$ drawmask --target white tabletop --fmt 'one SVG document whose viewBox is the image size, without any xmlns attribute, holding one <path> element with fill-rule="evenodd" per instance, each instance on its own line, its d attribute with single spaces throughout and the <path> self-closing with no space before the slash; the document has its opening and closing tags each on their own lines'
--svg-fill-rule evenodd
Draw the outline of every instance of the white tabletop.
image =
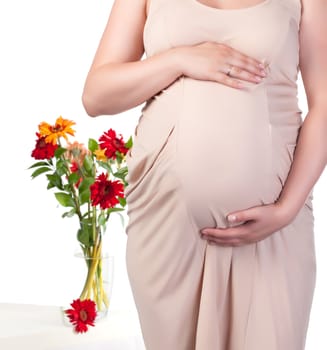
<svg viewBox="0 0 327 350">
<path fill-rule="evenodd" d="M 94 327 L 90 327 L 86 333 L 80 334 L 73 333 L 73 328 L 64 324 L 60 306 L 51 306 L 20 304 L 14 304 L 0 303 L 0 350 L 20 350 L 24 349 L 33 350 L 120 350 L 145 350 L 140 328 L 136 313 L 131 312 L 128 310 L 109 310 L 108 315 L 103 319 L 96 322 Z"/>
</svg>

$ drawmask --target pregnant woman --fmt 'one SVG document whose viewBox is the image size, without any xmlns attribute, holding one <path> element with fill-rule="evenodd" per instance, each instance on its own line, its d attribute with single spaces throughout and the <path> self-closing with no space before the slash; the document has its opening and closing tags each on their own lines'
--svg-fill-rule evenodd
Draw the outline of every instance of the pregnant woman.
<svg viewBox="0 0 327 350">
<path fill-rule="evenodd" d="M 145 102 L 135 130 L 134 144 L 127 154 L 128 174 L 126 192 L 129 221 L 127 228 L 126 266 L 147 350 L 304 350 L 316 278 L 316 264 L 314 240 L 313 189 L 327 162 L 327 36 L 327 5 L 325 0 L 115 0 L 109 18 L 85 83 L 83 101 L 87 113 L 92 117 L 120 113 Z M 302 75 L 308 104 L 308 113 L 304 119 L 298 106 L 297 81 L 299 69 Z"/>
</svg>

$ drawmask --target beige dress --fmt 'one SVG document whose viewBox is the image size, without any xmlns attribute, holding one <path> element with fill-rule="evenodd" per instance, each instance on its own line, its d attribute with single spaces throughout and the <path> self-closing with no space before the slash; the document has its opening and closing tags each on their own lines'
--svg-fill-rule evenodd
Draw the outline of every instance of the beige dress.
<svg viewBox="0 0 327 350">
<path fill-rule="evenodd" d="M 314 221 L 311 192 L 302 208 L 292 223 L 261 241 L 238 247 L 210 245 L 200 237 L 200 229 L 207 227 L 227 227 L 226 215 L 231 212 L 273 202 L 278 198 L 288 174 L 302 121 L 297 96 L 297 85 L 299 54 L 299 24 L 301 16 L 301 0 L 264 0 L 259 4 L 240 9 L 216 9 L 194 0 L 152 0 L 144 32 L 144 44 L 147 57 L 176 46 L 197 44 L 204 41 L 214 41 L 227 44 L 270 65 L 268 75 L 260 84 L 248 83 L 242 91 L 211 81 L 196 80 L 183 75 L 146 102 L 135 130 L 133 147 L 127 155 L 128 174 L 126 192 L 128 218 L 126 256 L 126 266 L 147 350 L 304 350 L 316 278 L 316 261 L 314 241 Z"/>
</svg>

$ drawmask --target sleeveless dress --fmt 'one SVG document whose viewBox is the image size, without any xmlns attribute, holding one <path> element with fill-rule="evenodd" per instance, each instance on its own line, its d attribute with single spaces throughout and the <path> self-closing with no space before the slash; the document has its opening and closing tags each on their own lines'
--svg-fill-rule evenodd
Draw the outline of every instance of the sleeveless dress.
<svg viewBox="0 0 327 350">
<path fill-rule="evenodd" d="M 314 240 L 313 189 L 292 223 L 260 241 L 238 247 L 211 245 L 199 235 L 203 227 L 229 227 L 226 217 L 229 212 L 276 202 L 288 175 L 302 122 L 301 111 L 298 106 L 297 89 L 299 54 L 299 25 L 301 17 L 301 0 L 264 0 L 256 5 L 239 9 L 216 9 L 194 0 L 152 0 L 144 29 L 144 45 L 147 58 L 176 46 L 198 44 L 205 41 L 224 43 L 267 64 L 269 73 L 259 84 L 245 82 L 246 87 L 242 91 L 216 82 L 199 80 L 181 76 L 146 102 L 134 131 L 134 143 L 126 158 L 128 169 L 126 193 L 128 219 L 126 254 L 126 267 L 141 326 L 146 350 L 304 350 L 316 279 L 316 260 Z"/>
</svg>

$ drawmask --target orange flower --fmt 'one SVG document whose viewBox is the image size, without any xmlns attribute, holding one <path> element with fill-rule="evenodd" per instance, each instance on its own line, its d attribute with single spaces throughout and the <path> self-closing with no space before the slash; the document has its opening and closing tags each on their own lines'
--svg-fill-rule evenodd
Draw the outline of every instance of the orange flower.
<svg viewBox="0 0 327 350">
<path fill-rule="evenodd" d="M 84 159 L 86 155 L 90 155 L 92 153 L 81 143 L 77 143 L 79 142 L 75 141 L 72 143 L 67 142 L 67 148 L 66 146 L 67 151 L 65 153 L 65 158 L 69 160 L 70 162 L 74 162 L 77 163 L 78 167 L 82 167 L 84 160 Z"/>
<path fill-rule="evenodd" d="M 76 124 L 75 122 L 65 119 L 63 119 L 60 115 L 59 119 L 58 117 L 54 126 L 49 124 L 45 122 L 40 123 L 38 127 L 41 136 L 45 137 L 45 141 L 48 143 L 52 143 L 53 145 L 57 144 L 58 139 L 61 137 L 65 138 L 66 142 L 68 139 L 67 134 L 74 136 L 75 131 L 71 128 L 71 126 Z"/>
</svg>

